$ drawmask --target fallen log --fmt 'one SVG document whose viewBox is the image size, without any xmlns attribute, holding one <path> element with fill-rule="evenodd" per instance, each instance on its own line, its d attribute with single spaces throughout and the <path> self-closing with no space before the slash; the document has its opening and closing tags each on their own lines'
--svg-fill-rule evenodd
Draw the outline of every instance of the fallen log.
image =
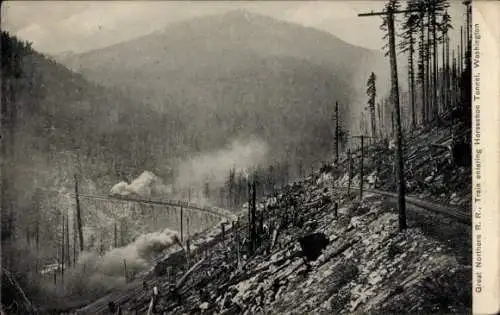
<svg viewBox="0 0 500 315">
<path fill-rule="evenodd" d="M 203 258 L 195 264 L 176 282 L 175 289 L 179 289 L 186 281 L 189 276 L 206 260 Z"/>
</svg>

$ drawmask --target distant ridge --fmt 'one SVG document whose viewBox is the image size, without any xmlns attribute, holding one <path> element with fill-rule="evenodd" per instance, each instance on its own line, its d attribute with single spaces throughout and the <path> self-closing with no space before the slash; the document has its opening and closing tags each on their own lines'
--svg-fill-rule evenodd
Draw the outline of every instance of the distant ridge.
<svg viewBox="0 0 500 315">
<path fill-rule="evenodd" d="M 182 134 L 186 133 L 187 145 L 200 150 L 223 146 L 231 137 L 260 136 L 277 148 L 276 156 L 281 158 L 292 153 L 293 158 L 310 159 L 316 154 L 323 155 L 331 152 L 331 124 L 335 100 L 341 103 L 341 116 L 346 129 L 358 127 L 358 122 L 351 123 L 351 114 L 359 111 L 366 104 L 365 85 L 369 72 L 375 71 L 379 79 L 378 92 L 381 96 L 388 87 L 387 72 L 387 61 L 381 52 L 355 47 L 326 32 L 238 9 L 221 14 L 208 15 L 177 22 L 160 31 L 101 49 L 59 58 L 60 62 L 98 83 L 119 89 L 127 96 L 139 100 L 158 112 L 175 113 Z M 295 152 L 299 146 L 303 152 Z"/>
</svg>

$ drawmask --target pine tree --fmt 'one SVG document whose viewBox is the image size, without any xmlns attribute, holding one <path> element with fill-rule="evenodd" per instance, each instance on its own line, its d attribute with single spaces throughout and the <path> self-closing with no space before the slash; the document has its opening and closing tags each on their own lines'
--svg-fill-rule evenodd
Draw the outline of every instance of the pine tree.
<svg viewBox="0 0 500 315">
<path fill-rule="evenodd" d="M 372 72 L 369 77 L 367 83 L 367 88 L 366 92 L 369 98 L 368 101 L 368 108 L 370 112 L 371 132 L 371 136 L 374 137 L 376 136 L 376 130 L 375 113 L 375 109 L 376 87 L 376 75 Z"/>
<path fill-rule="evenodd" d="M 1 227 L 2 240 L 10 239 L 15 236 L 15 216 L 13 200 L 16 200 L 15 191 L 12 187 L 14 181 L 11 164 L 15 162 L 13 161 L 14 149 L 14 136 L 18 120 L 18 116 L 16 104 L 16 92 L 19 90 L 16 85 L 17 81 L 23 76 L 23 66 L 22 61 L 24 55 L 31 51 L 30 44 L 20 41 L 16 36 L 12 36 L 7 32 L 1 31 L 1 45 L 2 49 L 1 58 L 1 66 L 2 76 L 1 80 L 0 119 L 0 132 L 3 137 L 0 137 L 1 161 L 0 196 L 0 209 L 2 210 Z"/>
<path fill-rule="evenodd" d="M 203 193 L 205 198 L 210 198 L 210 189 L 209 182 L 207 179 L 204 184 L 204 189 Z"/>
<path fill-rule="evenodd" d="M 434 118 L 439 124 L 439 105 L 437 97 L 438 93 L 438 55 L 437 51 L 438 47 L 438 36 L 437 32 L 440 27 L 440 22 L 439 24 L 436 16 L 443 15 L 445 11 L 449 6 L 448 2 L 445 0 L 426 0 L 425 3 L 427 9 L 428 15 L 428 31 L 430 31 L 428 39 L 429 47 L 432 47 L 432 103 L 432 111 Z"/>
<path fill-rule="evenodd" d="M 450 100 L 449 93 L 449 79 L 450 75 L 449 54 L 449 30 L 453 28 L 451 21 L 451 17 L 446 10 L 442 16 L 440 24 L 441 37 L 442 47 L 442 53 L 443 61 L 442 59 L 443 66 L 442 77 L 442 87 L 443 95 L 442 99 L 444 107 L 444 109 L 448 109 Z"/>
<path fill-rule="evenodd" d="M 385 56 L 389 55 L 388 47 L 389 49 L 388 39 L 389 37 L 387 21 L 387 16 L 384 15 L 382 18 L 382 23 L 379 28 L 384 32 L 384 35 L 382 39 L 383 39 L 385 43 L 383 47 L 381 48 L 385 51 Z M 393 10 L 397 10 L 399 9 L 401 4 L 399 0 L 388 0 L 385 6 L 387 8 L 392 7 Z M 397 15 L 394 15 L 394 21 L 396 24 L 397 20 Z"/>
<path fill-rule="evenodd" d="M 420 11 L 418 16 L 419 18 L 418 22 L 419 26 L 419 39 L 418 48 L 419 52 L 418 57 L 418 73 L 417 80 L 420 85 L 421 91 L 421 122 L 426 124 L 427 120 L 427 105 L 428 101 L 427 96 L 427 70 L 426 65 L 427 53 L 425 35 L 425 29 L 426 25 L 425 21 L 426 11 L 423 2 L 419 1 L 411 1 L 410 8 L 418 9 Z"/>
<path fill-rule="evenodd" d="M 229 171 L 227 183 L 226 182 L 227 190 L 227 205 L 230 209 L 231 208 L 233 207 L 235 198 L 234 199 L 235 183 L 235 169 L 233 168 L 232 167 Z"/>
<path fill-rule="evenodd" d="M 415 90 L 415 76 L 414 57 L 416 41 L 416 34 L 418 30 L 419 24 L 419 12 L 410 12 L 405 15 L 405 20 L 402 27 L 403 31 L 402 40 L 399 45 L 402 53 L 408 53 L 408 68 L 409 88 L 410 96 L 411 118 L 411 125 L 412 129 L 416 129 L 416 116 L 415 103 L 416 99 Z M 408 2 L 407 7 L 408 10 L 412 9 L 411 2 Z"/>
</svg>

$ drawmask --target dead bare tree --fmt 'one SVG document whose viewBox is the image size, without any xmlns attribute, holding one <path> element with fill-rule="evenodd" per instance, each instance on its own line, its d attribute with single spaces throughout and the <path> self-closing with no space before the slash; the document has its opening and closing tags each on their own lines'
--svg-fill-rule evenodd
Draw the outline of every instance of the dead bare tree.
<svg viewBox="0 0 500 315">
<path fill-rule="evenodd" d="M 78 182 L 78 178 L 76 174 L 74 175 L 75 183 L 75 195 L 76 207 L 77 225 L 79 238 L 80 252 L 84 251 L 84 246 L 83 231 L 81 215 L 81 210 L 79 198 Z"/>
</svg>

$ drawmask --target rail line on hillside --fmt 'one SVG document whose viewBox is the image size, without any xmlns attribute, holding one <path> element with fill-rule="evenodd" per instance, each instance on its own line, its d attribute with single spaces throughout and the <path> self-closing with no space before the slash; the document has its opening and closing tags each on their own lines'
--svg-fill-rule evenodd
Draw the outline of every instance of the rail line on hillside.
<svg viewBox="0 0 500 315">
<path fill-rule="evenodd" d="M 92 194 L 78 193 L 79 198 L 85 198 L 97 200 L 114 201 L 129 202 L 146 204 L 153 205 L 160 205 L 174 207 L 183 207 L 184 209 L 191 210 L 212 214 L 212 215 L 231 220 L 235 219 L 236 217 L 233 213 L 228 210 L 222 208 L 214 207 L 210 207 L 206 206 L 204 207 L 191 203 L 184 201 L 177 200 L 159 199 L 149 199 L 135 198 L 127 196 L 105 195 L 96 195 Z M 68 195 L 75 197 L 76 195 L 72 193 Z"/>
<path fill-rule="evenodd" d="M 432 212 L 446 216 L 466 225 L 472 225 L 472 220 L 470 214 L 464 211 L 446 205 L 438 204 L 433 202 L 426 201 L 412 197 L 405 196 L 406 203 Z M 363 188 L 363 191 L 385 196 L 396 199 L 399 196 L 395 193 L 374 189 L 367 189 Z M 360 189 L 357 187 L 351 187 L 351 189 L 358 190 Z M 342 187 L 343 189 L 347 189 L 346 187 Z"/>
</svg>

